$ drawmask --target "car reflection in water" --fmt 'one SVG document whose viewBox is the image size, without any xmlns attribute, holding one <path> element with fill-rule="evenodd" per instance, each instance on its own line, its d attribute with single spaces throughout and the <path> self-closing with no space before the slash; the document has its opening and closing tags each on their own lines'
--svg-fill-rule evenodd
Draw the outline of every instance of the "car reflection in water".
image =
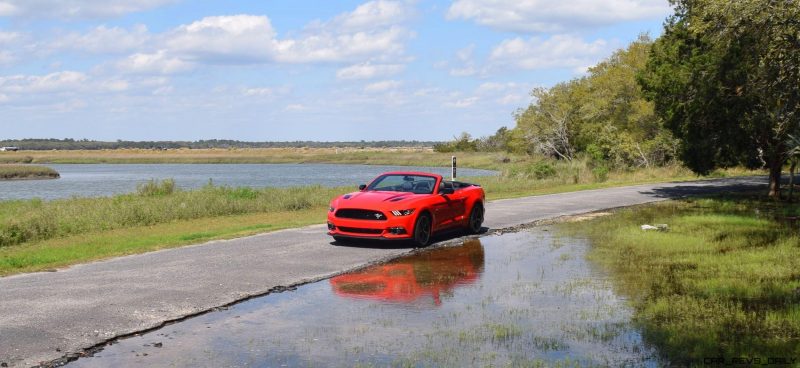
<svg viewBox="0 0 800 368">
<path fill-rule="evenodd" d="M 431 296 L 435 305 L 441 305 L 441 294 L 449 294 L 457 287 L 474 283 L 482 274 L 484 266 L 484 251 L 479 239 L 472 239 L 465 242 L 462 246 L 441 248 L 404 257 L 383 265 L 372 266 L 361 271 L 341 275 L 330 279 L 333 290 L 338 296 L 361 299 L 369 299 L 397 303 L 410 303 Z"/>
</svg>

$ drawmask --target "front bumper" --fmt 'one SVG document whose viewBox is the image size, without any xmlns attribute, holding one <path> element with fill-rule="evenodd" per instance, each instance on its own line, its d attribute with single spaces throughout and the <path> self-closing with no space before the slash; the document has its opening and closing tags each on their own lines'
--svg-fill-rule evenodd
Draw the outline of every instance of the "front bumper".
<svg viewBox="0 0 800 368">
<path fill-rule="evenodd" d="M 329 230 L 327 235 L 338 237 L 343 237 L 357 239 L 392 240 L 407 240 L 413 238 L 413 232 L 414 216 L 390 216 L 384 221 L 363 220 L 357 219 L 339 218 L 335 217 L 333 213 L 328 213 L 328 223 Z"/>
</svg>

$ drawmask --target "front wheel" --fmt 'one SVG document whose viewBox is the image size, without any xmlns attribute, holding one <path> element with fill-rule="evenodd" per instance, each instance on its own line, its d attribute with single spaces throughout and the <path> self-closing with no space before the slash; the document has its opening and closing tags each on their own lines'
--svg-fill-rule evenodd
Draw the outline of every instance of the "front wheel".
<svg viewBox="0 0 800 368">
<path fill-rule="evenodd" d="M 480 203 L 476 203 L 473 207 L 469 217 L 469 221 L 467 227 L 467 231 L 471 234 L 478 234 L 482 228 L 482 224 L 484 220 L 484 208 Z"/>
<path fill-rule="evenodd" d="M 417 246 L 421 247 L 425 247 L 430 243 L 432 227 L 432 221 L 430 215 L 426 213 L 423 213 L 417 218 L 414 229 L 414 236 L 413 241 Z"/>
</svg>

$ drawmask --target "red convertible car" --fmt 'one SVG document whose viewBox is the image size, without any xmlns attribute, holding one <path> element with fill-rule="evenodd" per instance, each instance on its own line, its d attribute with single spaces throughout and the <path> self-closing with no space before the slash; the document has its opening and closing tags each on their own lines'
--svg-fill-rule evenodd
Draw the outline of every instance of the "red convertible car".
<svg viewBox="0 0 800 368">
<path fill-rule="evenodd" d="M 429 244 L 434 233 L 441 231 L 461 228 L 471 233 L 479 233 L 483 222 L 485 195 L 483 189 L 478 185 L 453 181 L 445 181 L 440 175 L 421 172 L 390 172 L 380 175 L 369 184 L 359 186 L 359 191 L 338 197 L 331 202 L 328 217 L 328 233 L 337 241 L 352 239 L 410 240 L 419 246 L 425 246 Z"/>
</svg>

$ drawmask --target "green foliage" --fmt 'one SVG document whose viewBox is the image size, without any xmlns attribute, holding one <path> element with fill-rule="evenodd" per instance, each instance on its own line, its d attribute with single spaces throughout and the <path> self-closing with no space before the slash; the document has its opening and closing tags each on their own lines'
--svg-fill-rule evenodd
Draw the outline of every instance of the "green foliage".
<svg viewBox="0 0 800 368">
<path fill-rule="evenodd" d="M 590 255 L 610 269 L 619 289 L 634 301 L 636 321 L 642 326 L 645 339 L 659 348 L 674 365 L 702 364 L 704 358 L 724 356 L 728 361 L 737 357 L 759 358 L 800 356 L 800 280 L 797 276 L 800 260 L 796 257 L 800 235 L 785 218 L 800 215 L 800 207 L 753 196 L 741 195 L 679 201 L 620 211 L 616 215 L 586 223 L 567 225 L 574 231 L 589 237 L 594 247 Z M 668 223 L 668 232 L 644 232 L 638 226 L 645 224 Z"/>
<path fill-rule="evenodd" d="M 754 167 L 765 164 L 771 168 L 771 196 L 779 196 L 780 170 L 787 158 L 784 144 L 788 135 L 800 131 L 800 54 L 800 4 L 792 0 L 675 0 L 675 14 L 666 22 L 664 35 L 654 44 L 647 67 L 640 80 L 648 98 L 655 102 L 656 112 L 675 136 L 681 140 L 680 158 L 693 170 L 699 173 L 708 173 L 716 167 L 739 165 Z"/>
<path fill-rule="evenodd" d="M 476 152 L 478 149 L 478 140 L 473 140 L 470 134 L 464 131 L 459 137 L 457 137 L 452 141 L 444 143 L 434 144 L 434 151 L 444 153 L 449 152 Z"/>
<path fill-rule="evenodd" d="M 143 183 L 137 185 L 137 194 L 141 196 L 161 196 L 173 194 L 176 188 L 174 179 L 165 179 L 162 181 L 152 179 L 147 182 Z"/>
<path fill-rule="evenodd" d="M 636 79 L 637 74 L 644 69 L 652 42 L 647 36 L 642 36 L 625 49 L 617 51 L 608 59 L 591 68 L 587 76 L 558 84 L 549 89 L 538 88 L 533 91 L 534 103 L 516 114 L 517 125 L 511 133 L 509 147 L 511 151 L 538 154 L 571 161 L 580 154 L 587 154 L 595 160 L 616 168 L 662 166 L 674 160 L 677 143 L 663 127 L 653 111 L 653 104 L 645 99 Z"/>
<path fill-rule="evenodd" d="M 597 166 L 592 169 L 592 173 L 596 181 L 600 182 L 604 182 L 608 180 L 609 170 L 606 166 Z"/>
</svg>

